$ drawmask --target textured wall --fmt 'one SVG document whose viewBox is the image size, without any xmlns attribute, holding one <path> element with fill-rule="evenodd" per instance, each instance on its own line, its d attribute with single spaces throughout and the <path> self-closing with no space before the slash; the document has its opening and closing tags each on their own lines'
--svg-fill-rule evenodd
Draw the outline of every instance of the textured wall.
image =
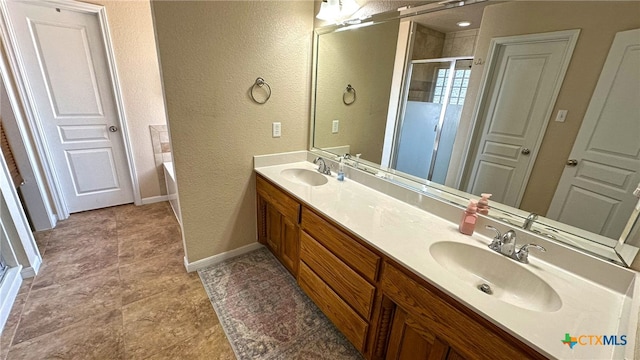
<svg viewBox="0 0 640 360">
<path fill-rule="evenodd" d="M 478 29 L 473 29 L 471 30 L 466 30 L 448 33 L 446 34 L 443 48 L 442 57 L 446 57 L 469 56 L 474 54 L 478 31 Z"/>
<path fill-rule="evenodd" d="M 445 40 L 445 34 L 435 30 L 431 29 L 420 24 L 416 24 L 415 34 L 413 40 L 413 50 L 411 59 L 416 60 L 440 58 L 442 54 Z"/>
<path fill-rule="evenodd" d="M 152 6 L 168 113 L 168 120 L 179 192 L 187 259 L 191 262 L 240 247 L 256 241 L 255 183 L 252 161 L 252 155 L 306 149 L 308 144 L 311 54 L 314 4 L 310 1 L 153 1 Z M 248 90 L 259 75 L 271 85 L 273 95 L 265 105 L 256 105 L 248 96 Z M 271 138 L 271 124 L 274 120 L 282 122 L 282 138 Z"/>
<path fill-rule="evenodd" d="M 123 100 L 138 179 L 142 198 L 157 196 L 161 195 L 161 189 L 155 166 L 153 149 L 149 132 L 149 125 L 166 125 L 166 115 L 163 98 L 150 5 L 148 0 L 115 1 L 103 0 L 90 0 L 89 2 L 102 5 L 106 8 Z"/>
</svg>

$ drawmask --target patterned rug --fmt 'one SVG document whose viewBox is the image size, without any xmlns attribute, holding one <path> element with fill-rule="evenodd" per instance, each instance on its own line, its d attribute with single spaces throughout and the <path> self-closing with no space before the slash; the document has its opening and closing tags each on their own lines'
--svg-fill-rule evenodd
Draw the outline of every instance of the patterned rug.
<svg viewBox="0 0 640 360">
<path fill-rule="evenodd" d="M 295 280 L 265 247 L 198 271 L 213 306 L 238 359 L 362 359 L 361 355 L 324 315 L 297 285 Z"/>
</svg>

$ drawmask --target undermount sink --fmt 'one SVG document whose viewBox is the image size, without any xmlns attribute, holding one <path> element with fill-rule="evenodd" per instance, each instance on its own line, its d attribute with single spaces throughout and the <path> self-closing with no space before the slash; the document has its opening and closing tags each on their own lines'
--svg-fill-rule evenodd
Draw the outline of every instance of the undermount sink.
<svg viewBox="0 0 640 360">
<path fill-rule="evenodd" d="M 311 170 L 305 169 L 296 168 L 294 169 L 286 169 L 281 171 L 281 175 L 290 181 L 311 186 L 318 186 L 326 184 L 328 181 L 327 177 L 317 172 Z"/>
<path fill-rule="evenodd" d="M 435 243 L 429 249 L 432 256 L 439 264 L 463 281 L 492 297 L 521 308 L 541 312 L 554 312 L 561 308 L 562 302 L 557 292 L 542 279 L 527 269 L 522 265 L 502 255 L 494 253 L 490 250 L 462 243 L 444 241 Z"/>
</svg>

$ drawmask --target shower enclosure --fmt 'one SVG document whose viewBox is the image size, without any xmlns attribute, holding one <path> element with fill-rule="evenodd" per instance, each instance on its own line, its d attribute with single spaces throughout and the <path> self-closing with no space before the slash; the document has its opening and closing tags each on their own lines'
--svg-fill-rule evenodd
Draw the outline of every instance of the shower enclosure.
<svg viewBox="0 0 640 360">
<path fill-rule="evenodd" d="M 444 184 L 447 173 L 450 159 L 471 72 L 472 58 L 468 57 L 451 58 L 412 60 L 407 72 L 408 84 L 407 95 L 403 102 L 392 161 L 392 168 L 419 178 Z"/>
</svg>

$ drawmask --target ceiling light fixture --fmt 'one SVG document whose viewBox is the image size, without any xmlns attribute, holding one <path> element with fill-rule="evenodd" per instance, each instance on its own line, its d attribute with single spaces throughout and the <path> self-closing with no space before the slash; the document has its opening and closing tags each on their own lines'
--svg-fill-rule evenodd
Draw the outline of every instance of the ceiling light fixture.
<svg viewBox="0 0 640 360">
<path fill-rule="evenodd" d="M 361 7 L 355 0 L 323 0 L 321 4 L 321 8 L 316 17 L 321 20 L 336 22 L 342 21 L 349 18 L 352 15 Z"/>
<path fill-rule="evenodd" d="M 467 27 L 471 25 L 471 22 L 467 21 L 463 21 L 459 22 L 456 22 L 457 26 L 462 27 Z"/>
</svg>

